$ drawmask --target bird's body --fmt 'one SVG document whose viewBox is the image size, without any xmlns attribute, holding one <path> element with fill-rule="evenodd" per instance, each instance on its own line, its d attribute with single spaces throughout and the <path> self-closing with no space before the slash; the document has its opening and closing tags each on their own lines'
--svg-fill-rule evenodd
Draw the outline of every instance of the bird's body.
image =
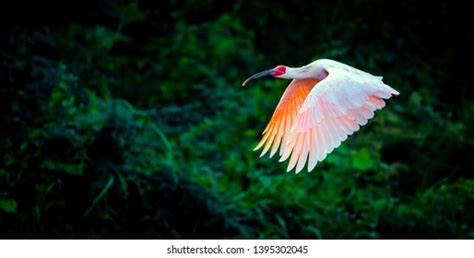
<svg viewBox="0 0 474 258">
<path fill-rule="evenodd" d="M 270 150 L 270 158 L 279 150 L 280 162 L 289 159 L 288 172 L 296 167 L 296 173 L 300 172 L 307 162 L 309 171 L 313 170 L 317 163 L 322 160 L 345 140 L 374 116 L 374 111 L 383 108 L 385 104 L 384 99 L 388 99 L 393 95 L 399 95 L 398 91 L 383 83 L 382 77 L 378 77 L 337 61 L 326 59 L 321 59 L 299 68 L 292 68 L 280 65 L 275 68 L 257 74 L 244 81 L 243 86 L 250 80 L 263 76 L 270 76 L 287 79 L 293 79 L 282 96 L 271 119 L 263 133 L 263 138 L 254 150 L 262 149 L 261 157 Z"/>
</svg>

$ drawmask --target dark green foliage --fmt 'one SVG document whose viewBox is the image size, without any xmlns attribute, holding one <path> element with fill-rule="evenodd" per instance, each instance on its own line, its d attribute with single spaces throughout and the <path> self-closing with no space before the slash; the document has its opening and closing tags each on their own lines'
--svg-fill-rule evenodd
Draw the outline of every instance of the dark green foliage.
<svg viewBox="0 0 474 258">
<path fill-rule="evenodd" d="M 469 68 L 462 60 L 472 60 L 473 33 L 466 25 L 463 8 L 446 1 L 425 5 L 404 1 L 389 3 L 381 1 L 298 1 L 278 3 L 274 1 L 238 1 L 234 3 L 217 1 L 135 1 L 104 0 L 88 3 L 73 1 L 59 13 L 53 12 L 48 5 L 34 6 L 35 13 L 24 12 L 20 1 L 8 11 L 18 15 L 0 28 L 0 83 L 0 238 L 470 238 L 474 237 L 474 164 L 472 131 L 474 106 Z M 263 79 L 241 88 L 241 81 L 254 72 L 280 64 L 298 66 L 323 57 L 336 59 L 384 77 L 385 82 L 401 92 L 360 131 L 347 140 L 311 173 L 287 174 L 285 164 L 259 157 L 252 151 L 288 81 Z"/>
</svg>

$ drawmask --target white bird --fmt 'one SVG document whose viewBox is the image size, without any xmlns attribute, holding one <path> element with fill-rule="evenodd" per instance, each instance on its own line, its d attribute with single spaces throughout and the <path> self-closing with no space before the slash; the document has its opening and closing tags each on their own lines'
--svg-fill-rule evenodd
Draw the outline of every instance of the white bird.
<svg viewBox="0 0 474 258">
<path fill-rule="evenodd" d="M 398 96 L 399 92 L 384 83 L 381 77 L 375 76 L 345 64 L 329 59 L 320 59 L 302 67 L 295 68 L 279 65 L 275 68 L 258 73 L 250 77 L 243 82 L 242 86 L 246 85 L 248 81 L 264 76 L 272 76 L 277 78 L 292 79 L 279 102 L 270 121 L 263 132 L 263 138 L 253 151 L 257 150 L 264 146 L 260 158 L 270 150 L 270 158 L 279 150 L 280 162 L 290 159 L 287 170 L 290 171 L 296 167 L 295 173 L 299 173 L 307 163 L 308 172 L 312 171 L 317 163 L 321 161 L 351 135 L 365 125 L 369 119 L 373 118 L 375 110 L 382 109 L 385 105 L 384 99 L 389 99 L 393 94 Z"/>
</svg>

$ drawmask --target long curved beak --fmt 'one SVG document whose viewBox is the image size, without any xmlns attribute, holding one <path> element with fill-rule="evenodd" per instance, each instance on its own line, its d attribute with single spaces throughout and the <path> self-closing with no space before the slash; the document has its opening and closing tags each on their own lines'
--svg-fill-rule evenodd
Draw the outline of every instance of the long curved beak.
<svg viewBox="0 0 474 258">
<path fill-rule="evenodd" d="M 258 73 L 253 75 L 245 80 L 242 85 L 243 86 L 244 86 L 251 80 L 256 79 L 260 77 L 269 76 L 273 76 L 274 69 L 271 69 L 261 72 Z"/>
</svg>

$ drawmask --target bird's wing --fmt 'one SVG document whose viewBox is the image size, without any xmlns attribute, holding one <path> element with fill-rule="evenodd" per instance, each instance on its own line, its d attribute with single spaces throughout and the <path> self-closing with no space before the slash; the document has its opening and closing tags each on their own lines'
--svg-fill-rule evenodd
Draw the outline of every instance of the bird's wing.
<svg viewBox="0 0 474 258">
<path fill-rule="evenodd" d="M 315 79 L 295 79 L 288 86 L 278 104 L 270 121 L 263 132 L 263 137 L 259 143 L 255 148 L 254 151 L 260 149 L 263 145 L 263 150 L 260 157 L 266 154 L 271 146 L 270 157 L 273 157 L 281 143 L 282 148 L 280 148 L 280 156 L 283 152 L 283 146 L 286 146 L 287 139 L 296 117 L 298 111 L 311 90 L 318 81 Z"/>
<path fill-rule="evenodd" d="M 296 173 L 302 170 L 308 159 L 308 171 L 313 170 L 318 161 L 322 161 L 325 157 L 350 135 L 356 131 L 374 116 L 374 111 L 383 108 L 385 104 L 384 99 L 389 99 L 392 95 L 399 95 L 397 91 L 382 82 L 381 77 L 369 76 L 358 73 L 354 73 L 347 69 L 342 69 L 335 66 L 325 66 L 328 76 L 317 84 L 311 91 L 298 111 L 283 152 L 280 161 L 284 161 L 291 156 L 287 171 L 292 170 L 296 165 Z"/>
</svg>

